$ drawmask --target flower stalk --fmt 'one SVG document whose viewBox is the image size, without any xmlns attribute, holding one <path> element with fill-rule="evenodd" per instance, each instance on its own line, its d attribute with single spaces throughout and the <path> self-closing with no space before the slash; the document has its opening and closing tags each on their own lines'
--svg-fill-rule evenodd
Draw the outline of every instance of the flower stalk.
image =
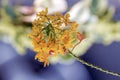
<svg viewBox="0 0 120 80">
<path fill-rule="evenodd" d="M 77 30 L 78 24 L 77 22 L 73 22 L 69 20 L 70 15 L 68 14 L 63 15 L 59 13 L 57 13 L 54 15 L 48 15 L 48 9 L 46 8 L 47 9 L 40 12 L 37 14 L 37 18 L 34 20 L 33 25 L 32 32 L 28 35 L 32 38 L 32 42 L 34 47 L 34 51 L 37 52 L 35 59 L 38 59 L 38 61 L 43 62 L 44 62 L 44 66 L 45 68 L 48 64 L 49 66 L 49 58 L 53 56 L 58 56 L 58 54 L 63 54 L 61 55 L 69 54 L 77 60 L 83 64 L 90 67 L 100 71 L 111 75 L 120 77 L 120 73 L 118 73 L 111 71 L 108 70 L 94 65 L 83 60 L 74 54 L 73 55 L 73 50 L 78 46 L 85 37 L 85 35 L 84 34 L 80 34 Z"/>
<path fill-rule="evenodd" d="M 69 50 L 69 54 L 77 60 L 83 64 L 90 67 L 105 73 L 108 74 L 115 76 L 116 76 L 120 77 L 120 73 L 114 72 L 100 67 L 87 62 L 82 59 L 74 54 Z"/>
</svg>

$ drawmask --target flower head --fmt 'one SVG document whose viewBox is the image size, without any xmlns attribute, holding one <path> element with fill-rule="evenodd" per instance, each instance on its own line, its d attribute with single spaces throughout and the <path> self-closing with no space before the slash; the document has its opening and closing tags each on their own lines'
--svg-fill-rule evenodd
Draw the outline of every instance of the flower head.
<svg viewBox="0 0 120 80">
<path fill-rule="evenodd" d="M 32 39 L 32 42 L 34 47 L 34 51 L 37 52 L 36 57 L 35 55 L 35 59 L 37 59 L 41 62 L 44 62 L 44 66 L 49 65 L 49 60 L 50 56 L 58 56 L 60 54 L 64 54 L 68 53 L 68 50 L 74 46 L 74 42 L 78 40 L 77 36 L 78 32 L 77 33 L 76 29 L 78 26 L 79 25 L 75 22 L 71 22 L 69 18 L 70 16 L 69 14 L 65 14 L 65 16 L 61 15 L 63 14 L 57 13 L 54 15 L 48 15 L 48 10 L 46 7 L 46 9 L 42 11 L 37 14 L 37 18 L 34 20 L 33 25 L 32 32 L 29 34 Z"/>
</svg>

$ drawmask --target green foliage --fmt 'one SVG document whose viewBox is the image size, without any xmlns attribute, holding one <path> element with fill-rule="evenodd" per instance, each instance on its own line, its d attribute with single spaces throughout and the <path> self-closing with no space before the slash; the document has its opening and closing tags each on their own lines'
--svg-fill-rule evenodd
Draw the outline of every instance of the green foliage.
<svg viewBox="0 0 120 80">
<path fill-rule="evenodd" d="M 25 25 L 24 23 L 23 25 L 21 19 L 20 21 L 20 16 L 13 7 L 8 4 L 7 4 L 1 7 L 1 14 L 0 27 L 1 25 L 0 30 L 0 40 L 1 40 L 12 45 L 18 52 L 18 53 L 23 54 L 24 54 L 27 48 L 31 48 L 32 47 L 31 42 L 31 41 L 27 36 L 27 35 L 30 31 L 31 29 L 31 25 L 30 27 Z"/>
</svg>

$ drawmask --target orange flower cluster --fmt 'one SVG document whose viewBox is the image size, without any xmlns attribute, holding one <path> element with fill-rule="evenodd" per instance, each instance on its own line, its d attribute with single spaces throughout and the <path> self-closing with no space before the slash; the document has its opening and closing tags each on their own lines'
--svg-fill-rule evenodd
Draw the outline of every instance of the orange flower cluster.
<svg viewBox="0 0 120 80">
<path fill-rule="evenodd" d="M 32 42 L 34 47 L 34 51 L 38 53 L 36 54 L 35 59 L 37 59 L 41 62 L 44 62 L 44 68 L 47 65 L 49 65 L 49 58 L 52 56 L 58 56 L 58 54 L 65 54 L 69 52 L 67 51 L 73 47 L 75 42 L 78 41 L 78 31 L 77 33 L 76 29 L 78 26 L 79 25 L 75 22 L 71 22 L 69 18 L 70 16 L 69 14 L 65 14 L 65 16 L 61 15 L 63 14 L 57 13 L 53 15 L 48 15 L 48 10 L 46 7 L 46 10 L 44 10 L 38 13 L 36 18 L 33 23 L 33 25 L 32 32 L 28 35 L 32 38 Z"/>
</svg>

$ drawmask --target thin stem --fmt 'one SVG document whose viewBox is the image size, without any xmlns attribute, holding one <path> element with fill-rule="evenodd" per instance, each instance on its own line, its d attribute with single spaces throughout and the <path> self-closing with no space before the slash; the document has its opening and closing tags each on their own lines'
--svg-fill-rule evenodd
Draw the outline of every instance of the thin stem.
<svg viewBox="0 0 120 80">
<path fill-rule="evenodd" d="M 115 76 L 116 76 L 120 77 L 120 73 L 115 72 L 111 71 L 108 70 L 100 67 L 87 62 L 80 58 L 75 55 L 69 50 L 70 55 L 83 64 L 90 67 L 105 73 L 108 74 Z"/>
<path fill-rule="evenodd" d="M 72 53 L 73 51 L 77 45 L 78 45 L 82 42 L 80 40 L 77 44 L 76 43 L 72 49 Z"/>
</svg>

